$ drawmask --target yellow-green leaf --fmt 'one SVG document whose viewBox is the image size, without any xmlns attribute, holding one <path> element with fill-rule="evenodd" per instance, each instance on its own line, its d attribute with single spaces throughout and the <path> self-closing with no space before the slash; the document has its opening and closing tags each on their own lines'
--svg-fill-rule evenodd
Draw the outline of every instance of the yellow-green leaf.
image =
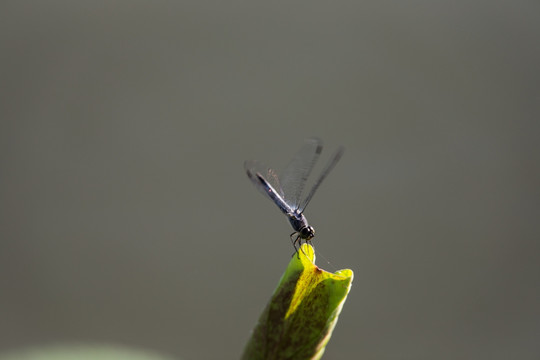
<svg viewBox="0 0 540 360">
<path fill-rule="evenodd" d="M 272 297 L 262 314 L 245 349 L 242 359 L 256 360 L 261 359 L 293 359 L 297 360 L 306 359 L 319 359 L 322 355 L 327 344 L 352 284 L 353 274 L 352 270 L 347 269 L 331 273 L 319 268 L 314 264 L 315 258 L 312 246 L 308 244 L 303 244 L 297 256 L 293 256 Z"/>
</svg>

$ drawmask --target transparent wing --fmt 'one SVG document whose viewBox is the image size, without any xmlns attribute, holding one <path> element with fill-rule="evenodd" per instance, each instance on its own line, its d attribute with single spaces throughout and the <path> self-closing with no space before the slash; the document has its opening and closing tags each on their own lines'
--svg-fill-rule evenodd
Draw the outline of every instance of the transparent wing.
<svg viewBox="0 0 540 360">
<path fill-rule="evenodd" d="M 344 152 L 344 147 L 340 146 L 334 154 L 327 164 L 317 180 L 312 187 L 309 193 L 305 199 L 300 207 L 300 212 L 303 212 L 309 203 L 320 185 L 327 176 L 330 173 L 341 158 Z"/>
<path fill-rule="evenodd" d="M 269 195 L 267 190 L 261 183 L 257 178 L 256 175 L 258 173 L 271 185 L 280 197 L 284 198 L 283 190 L 280 184 L 279 178 L 276 172 L 272 169 L 268 167 L 263 163 L 259 161 L 255 160 L 249 160 L 244 162 L 244 167 L 246 171 L 248 176 L 258 190 L 262 193 L 267 197 L 273 200 Z"/>
<path fill-rule="evenodd" d="M 322 150 L 322 140 L 315 138 L 310 138 L 305 140 L 303 146 L 288 165 L 280 176 L 281 184 L 285 200 L 290 207 L 294 209 L 298 208 L 300 204 L 300 200 L 306 181 L 310 174 Z"/>
</svg>

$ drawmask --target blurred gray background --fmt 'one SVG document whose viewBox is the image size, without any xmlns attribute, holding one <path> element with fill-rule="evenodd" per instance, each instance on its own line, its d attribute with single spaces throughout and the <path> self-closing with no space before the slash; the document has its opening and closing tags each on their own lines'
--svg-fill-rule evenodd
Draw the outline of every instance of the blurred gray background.
<svg viewBox="0 0 540 360">
<path fill-rule="evenodd" d="M 320 266 L 332 271 L 349 267 L 356 273 L 353 285 L 324 359 L 538 359 L 540 355 L 540 193 L 540 121 L 540 3 L 536 1 L 324 1 L 282 2 L 222 1 L 164 2 L 3 2 L 0 6 L 1 41 L 0 134 L 0 351 L 63 343 L 117 344 L 185 359 L 238 359 L 250 332 L 289 261 L 293 250 L 288 237 L 291 229 L 279 210 L 255 190 L 243 171 L 244 159 L 259 159 L 278 168 L 285 166 L 305 137 L 316 135 L 325 140 L 322 163 L 339 144 L 347 148 L 345 156 L 317 193 L 305 214 L 318 232 L 314 241 Z"/>
</svg>

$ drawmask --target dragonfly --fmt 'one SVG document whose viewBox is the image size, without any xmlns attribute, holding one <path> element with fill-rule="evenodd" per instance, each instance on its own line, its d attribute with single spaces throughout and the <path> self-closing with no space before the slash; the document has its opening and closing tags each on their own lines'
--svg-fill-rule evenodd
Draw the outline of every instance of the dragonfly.
<svg viewBox="0 0 540 360">
<path fill-rule="evenodd" d="M 244 167 L 249 178 L 258 190 L 273 202 L 286 216 L 294 231 L 290 236 L 296 254 L 303 241 L 307 243 L 312 240 L 315 234 L 315 230 L 308 222 L 304 212 L 318 188 L 341 158 L 344 152 L 344 147 L 340 146 L 332 156 L 312 186 L 306 197 L 302 199 L 304 187 L 323 149 L 322 139 L 317 138 L 309 138 L 304 140 L 304 144 L 288 165 L 279 176 L 275 170 L 269 168 L 259 161 L 253 160 L 245 161 Z"/>
</svg>

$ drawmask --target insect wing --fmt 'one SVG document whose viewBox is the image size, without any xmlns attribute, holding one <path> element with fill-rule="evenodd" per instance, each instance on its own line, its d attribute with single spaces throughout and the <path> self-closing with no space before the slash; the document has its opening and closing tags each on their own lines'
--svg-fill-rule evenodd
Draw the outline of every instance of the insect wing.
<svg viewBox="0 0 540 360">
<path fill-rule="evenodd" d="M 284 197 L 283 191 L 277 173 L 272 169 L 268 167 L 261 162 L 256 160 L 249 160 L 244 162 L 244 167 L 248 176 L 258 190 L 262 193 L 267 197 L 273 200 L 269 195 L 268 190 L 259 180 L 256 174 L 260 174 L 273 188 L 280 197 Z"/>
<path fill-rule="evenodd" d="M 300 208 L 300 212 L 303 212 L 309 203 L 320 185 L 331 171 L 332 171 L 335 166 L 341 158 L 344 152 L 344 147 L 339 147 L 327 164 L 324 169 L 321 173 L 319 177 L 313 185 L 309 193 L 305 199 L 304 199 L 302 204 Z"/>
<path fill-rule="evenodd" d="M 315 138 L 309 138 L 304 141 L 304 144 L 288 165 L 280 176 L 281 184 L 283 190 L 284 198 L 287 203 L 291 208 L 295 209 L 299 208 L 301 196 L 307 180 L 323 148 L 322 140 Z"/>
</svg>

